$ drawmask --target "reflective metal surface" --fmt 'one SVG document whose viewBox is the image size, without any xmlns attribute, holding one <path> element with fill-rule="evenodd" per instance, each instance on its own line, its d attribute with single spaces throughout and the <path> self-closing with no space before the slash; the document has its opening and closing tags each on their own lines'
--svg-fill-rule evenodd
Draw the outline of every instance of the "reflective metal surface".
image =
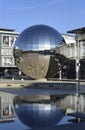
<svg viewBox="0 0 85 130">
<path fill-rule="evenodd" d="M 64 115 L 64 110 L 60 107 L 62 106 L 56 105 L 56 96 L 54 95 L 28 95 L 30 96 L 25 96 L 15 97 L 14 102 L 14 104 L 15 110 L 20 120 L 26 125 L 33 128 L 38 127 L 52 126 L 57 124 L 63 117 Z"/>
<path fill-rule="evenodd" d="M 44 25 L 37 25 L 30 27 L 26 29 L 20 34 L 15 43 L 14 50 L 14 55 L 16 62 L 16 64 L 20 70 L 22 70 L 24 73 L 32 78 L 36 79 L 47 78 L 55 76 L 55 75 L 59 70 L 60 65 L 58 60 L 56 56 L 55 57 L 54 52 L 59 53 L 59 46 L 63 44 L 65 44 L 64 40 L 60 33 L 55 30 L 54 28 Z"/>
</svg>

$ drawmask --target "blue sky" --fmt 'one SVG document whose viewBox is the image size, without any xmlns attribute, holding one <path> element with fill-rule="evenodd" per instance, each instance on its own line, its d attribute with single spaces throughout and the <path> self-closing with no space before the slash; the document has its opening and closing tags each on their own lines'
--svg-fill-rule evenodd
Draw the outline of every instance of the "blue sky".
<svg viewBox="0 0 85 130">
<path fill-rule="evenodd" d="M 58 31 L 61 33 L 65 33 L 69 30 L 78 28 L 83 27 L 85 27 L 85 0 L 0 0 L 0 28 L 10 28 L 14 29 L 19 32 L 23 31 L 26 28 L 33 25 L 42 24 L 48 25 L 53 27 Z"/>
</svg>

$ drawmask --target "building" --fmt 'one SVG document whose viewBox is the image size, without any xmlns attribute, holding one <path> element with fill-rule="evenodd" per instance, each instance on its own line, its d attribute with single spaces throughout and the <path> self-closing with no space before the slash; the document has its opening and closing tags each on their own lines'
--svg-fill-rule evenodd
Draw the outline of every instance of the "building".
<svg viewBox="0 0 85 130">
<path fill-rule="evenodd" d="M 66 42 L 66 46 L 61 48 L 61 54 L 68 58 L 69 60 L 68 62 L 67 60 L 63 68 L 62 73 L 62 78 L 65 78 L 63 77 L 73 79 L 78 79 L 78 74 L 79 72 L 80 79 L 85 79 L 85 28 L 80 28 L 73 30 L 67 32 L 70 34 L 62 34 L 62 35 L 64 38 Z"/>
<path fill-rule="evenodd" d="M 4 74 L 4 72 L 6 72 L 12 68 L 16 68 L 15 63 L 15 61 L 13 55 L 13 47 L 14 43 L 17 38 L 19 33 L 15 32 L 15 30 L 14 29 L 10 29 L 0 28 L 0 76 L 3 76 Z"/>
<path fill-rule="evenodd" d="M 67 59 L 68 60 L 64 61 L 63 66 L 61 73 L 61 78 L 76 79 L 78 79 L 78 63 L 80 66 L 79 65 L 80 69 L 79 71 L 80 75 L 80 79 L 85 79 L 85 27 L 81 28 L 79 28 L 74 30 L 68 31 L 67 34 L 62 34 L 63 37 L 66 43 L 66 45 L 65 46 L 61 46 L 60 49 L 60 54 L 65 56 Z M 5 76 L 7 76 L 7 72 L 10 71 L 12 74 L 13 70 L 15 72 L 19 71 L 15 64 L 15 60 L 13 56 L 13 47 L 14 43 L 16 40 L 19 34 L 17 31 L 16 33 L 14 29 L 10 29 L 0 28 L 0 77 Z"/>
<path fill-rule="evenodd" d="M 62 36 L 63 36 L 66 43 L 66 46 L 62 46 L 60 50 L 61 55 L 64 55 L 66 57 L 66 61 L 64 61 L 62 71 L 62 73 L 61 76 L 62 74 L 61 78 L 75 79 L 76 78 L 75 71 L 76 67 L 75 69 L 75 61 L 77 53 L 76 41 L 74 36 L 67 34 L 62 34 Z"/>
</svg>

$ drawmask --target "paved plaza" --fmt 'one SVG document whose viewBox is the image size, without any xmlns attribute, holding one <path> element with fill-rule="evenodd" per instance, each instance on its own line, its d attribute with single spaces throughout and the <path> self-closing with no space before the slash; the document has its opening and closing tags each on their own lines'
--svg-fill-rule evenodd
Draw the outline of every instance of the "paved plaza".
<svg viewBox="0 0 85 130">
<path fill-rule="evenodd" d="M 31 93 L 35 93 L 33 92 L 37 93 L 37 92 L 41 94 L 41 93 L 48 94 L 46 93 L 53 94 L 75 94 L 77 92 L 78 82 L 73 80 L 74 81 L 70 80 L 65 81 L 67 80 L 62 81 L 56 80 L 58 81 L 44 81 L 28 80 L 14 80 L 0 79 L 0 91 L 3 92 L 10 93 L 16 95 L 25 95 Z M 84 81 L 80 81 L 80 91 L 78 92 L 82 93 L 85 93 L 85 83 Z"/>
</svg>

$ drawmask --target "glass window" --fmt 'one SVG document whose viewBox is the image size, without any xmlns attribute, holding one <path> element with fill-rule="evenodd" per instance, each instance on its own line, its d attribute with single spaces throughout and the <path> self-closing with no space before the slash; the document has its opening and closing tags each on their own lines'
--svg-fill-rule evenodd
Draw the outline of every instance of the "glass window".
<svg viewBox="0 0 85 130">
<path fill-rule="evenodd" d="M 3 47 L 8 47 L 9 45 L 9 37 L 7 36 L 3 36 Z"/>
<path fill-rule="evenodd" d="M 12 36 L 10 36 L 6 35 L 8 36 L 4 35 L 3 38 L 2 43 L 2 47 L 13 47 L 14 43 L 17 38 L 18 37 Z"/>
<path fill-rule="evenodd" d="M 8 66 L 6 67 L 14 66 L 14 58 L 12 57 L 2 57 L 2 66 Z"/>
</svg>

